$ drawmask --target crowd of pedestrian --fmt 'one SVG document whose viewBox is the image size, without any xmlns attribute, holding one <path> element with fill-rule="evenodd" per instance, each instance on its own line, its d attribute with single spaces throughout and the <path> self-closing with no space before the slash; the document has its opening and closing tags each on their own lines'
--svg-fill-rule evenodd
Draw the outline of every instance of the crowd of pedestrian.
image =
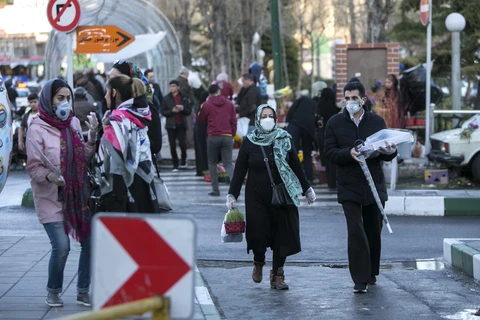
<svg viewBox="0 0 480 320">
<path fill-rule="evenodd" d="M 169 81 L 169 92 L 163 96 L 152 69 L 143 72 L 132 62 L 121 60 L 114 63 L 107 80 L 103 82 L 90 71 L 75 73 L 75 90 L 62 79 L 52 79 L 45 84 L 39 96 L 29 95 L 31 111 L 24 116 L 20 140 L 28 155 L 27 168 L 29 173 L 38 217 L 51 241 L 52 249 L 48 271 L 47 304 L 52 307 L 64 306 L 61 297 L 64 270 L 70 247 L 70 237 L 81 244 L 77 290 L 77 302 L 89 307 L 91 218 L 96 211 L 138 213 L 159 213 L 154 179 L 157 157 L 162 145 L 162 118 L 167 134 L 174 172 L 187 167 L 187 150 L 189 142 L 195 144 L 197 176 L 209 171 L 212 187 L 209 196 L 220 196 L 218 165 L 222 164 L 228 176 L 229 190 L 226 196 L 226 206 L 230 210 L 236 207 L 245 178 L 246 238 L 248 252 L 253 251 L 252 279 L 256 283 L 262 282 L 267 248 L 273 251 L 273 264 L 270 274 L 271 289 L 286 290 L 284 267 L 287 256 L 301 252 L 298 197 L 304 195 L 310 205 L 317 198 L 311 186 L 316 183 L 312 171 L 312 152 L 319 149 L 322 164 L 326 167 L 328 186 L 337 189 L 338 201 L 342 204 L 347 222 L 349 265 L 355 292 L 367 292 L 367 285 L 374 285 L 379 271 L 382 219 L 361 169 L 355 143 L 386 127 L 384 120 L 365 107 L 367 100 L 363 86 L 359 81 L 348 82 L 343 91 L 346 105 L 341 114 L 335 100 L 335 92 L 323 83 L 314 83 L 312 97 L 300 96 L 288 111 L 286 129 L 280 128 L 278 115 L 274 107 L 262 103 L 263 96 L 260 86 L 262 74 L 245 73 L 241 78 L 242 86 L 237 97 L 226 73 L 219 74 L 206 91 L 196 97 L 188 81 L 189 70 L 183 67 L 178 77 Z M 391 161 L 396 155 L 396 145 L 388 145 L 367 161 L 383 204 L 388 200 L 380 161 Z M 248 130 L 243 138 L 235 165 L 232 158 L 233 139 L 237 132 L 237 118 L 248 118 Z M 89 199 L 94 185 L 91 181 L 97 181 L 100 192 L 98 206 L 89 207 Z M 303 151 L 303 164 L 297 153 Z"/>
</svg>

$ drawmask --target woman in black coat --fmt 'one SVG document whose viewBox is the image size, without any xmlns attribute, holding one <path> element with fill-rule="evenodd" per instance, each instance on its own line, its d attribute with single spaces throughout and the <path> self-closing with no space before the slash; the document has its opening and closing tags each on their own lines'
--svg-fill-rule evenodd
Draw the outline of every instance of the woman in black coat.
<svg viewBox="0 0 480 320">
<path fill-rule="evenodd" d="M 257 283 L 262 282 L 262 269 L 265 262 L 265 252 L 269 246 L 273 252 L 273 267 L 270 273 L 270 283 L 272 289 L 288 289 L 288 285 L 284 281 L 284 274 L 283 267 L 287 256 L 295 254 L 301 251 L 299 231 L 298 201 L 297 196 L 301 194 L 306 196 L 309 204 L 315 200 L 315 193 L 310 187 L 300 164 L 296 150 L 291 140 L 291 136 L 285 130 L 277 128 L 277 120 L 275 112 L 269 105 L 264 104 L 258 107 L 255 120 L 256 129 L 247 135 L 247 139 L 243 140 L 237 159 L 233 176 L 227 198 L 227 205 L 229 209 L 236 207 L 236 200 L 239 196 L 244 178 L 248 171 L 248 178 L 245 191 L 247 253 L 252 249 L 254 254 L 254 266 L 252 276 L 253 281 Z M 261 147 L 263 147 L 265 151 L 275 184 L 284 183 L 288 193 L 295 204 L 294 206 L 272 207 L 271 203 L 272 195 L 272 187 Z"/>
<path fill-rule="evenodd" d="M 333 116 L 339 112 L 339 108 L 336 105 L 336 94 L 331 88 L 324 88 L 321 92 L 321 96 L 313 98 L 316 103 L 315 119 L 317 129 L 316 142 L 320 155 L 321 163 L 325 168 L 328 188 L 332 189 L 336 188 L 336 166 L 328 160 L 325 155 L 325 130 L 328 120 Z"/>
</svg>

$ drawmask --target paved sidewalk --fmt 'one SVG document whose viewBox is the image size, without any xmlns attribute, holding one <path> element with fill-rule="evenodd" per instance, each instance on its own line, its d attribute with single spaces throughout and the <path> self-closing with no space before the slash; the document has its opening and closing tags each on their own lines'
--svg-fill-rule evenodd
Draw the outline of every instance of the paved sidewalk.
<svg viewBox="0 0 480 320">
<path fill-rule="evenodd" d="M 61 308 L 50 308 L 45 303 L 48 263 L 50 255 L 50 245 L 47 235 L 41 237 L 35 236 L 28 237 L 20 236 L 0 236 L 0 319 L 36 319 L 40 320 L 57 319 L 73 314 L 90 310 L 90 308 L 82 306 L 76 304 L 76 293 L 77 271 L 80 248 L 79 244 L 71 242 L 71 250 L 68 258 L 64 276 L 64 290 L 62 297 L 65 306 Z M 219 320 L 220 318 L 208 291 L 197 268 L 195 277 L 195 305 L 193 319 L 197 320 L 204 319 Z"/>
</svg>

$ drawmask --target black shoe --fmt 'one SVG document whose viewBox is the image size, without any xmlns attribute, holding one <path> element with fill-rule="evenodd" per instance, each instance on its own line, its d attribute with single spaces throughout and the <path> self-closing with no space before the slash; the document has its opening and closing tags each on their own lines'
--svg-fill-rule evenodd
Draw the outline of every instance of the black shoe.
<svg viewBox="0 0 480 320">
<path fill-rule="evenodd" d="M 218 191 L 213 190 L 212 191 L 208 193 L 208 195 L 213 196 L 220 196 L 220 192 L 217 190 Z"/>
<path fill-rule="evenodd" d="M 355 293 L 366 293 L 367 291 L 367 284 L 355 284 L 353 291 Z"/>
<path fill-rule="evenodd" d="M 376 276 L 372 275 L 371 277 L 370 275 L 369 283 L 367 284 L 372 285 L 376 285 L 376 280 L 377 282 Z"/>
</svg>

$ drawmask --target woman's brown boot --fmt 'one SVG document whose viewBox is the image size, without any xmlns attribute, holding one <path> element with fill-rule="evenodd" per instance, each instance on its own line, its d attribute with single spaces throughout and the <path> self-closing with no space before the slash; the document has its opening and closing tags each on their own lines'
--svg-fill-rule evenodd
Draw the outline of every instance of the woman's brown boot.
<svg viewBox="0 0 480 320">
<path fill-rule="evenodd" d="M 279 267 L 277 270 L 276 276 L 273 272 L 273 270 L 270 270 L 270 281 L 271 287 L 272 289 L 285 290 L 289 289 L 288 285 L 284 282 L 285 277 L 284 276 L 284 272 L 283 267 Z"/>
<path fill-rule="evenodd" d="M 258 262 L 254 261 L 253 264 L 252 278 L 255 283 L 259 283 L 262 281 L 263 277 L 263 273 L 262 271 L 265 264 L 265 262 Z"/>
</svg>

